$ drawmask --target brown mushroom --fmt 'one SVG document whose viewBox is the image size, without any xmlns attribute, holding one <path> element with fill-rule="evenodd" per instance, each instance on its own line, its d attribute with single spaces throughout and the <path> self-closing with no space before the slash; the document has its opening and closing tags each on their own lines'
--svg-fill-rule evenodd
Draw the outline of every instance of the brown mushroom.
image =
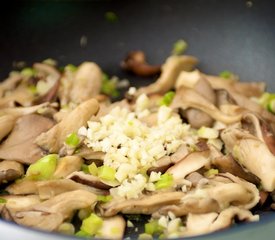
<svg viewBox="0 0 275 240">
<path fill-rule="evenodd" d="M 232 153 L 233 157 L 244 167 L 249 171 L 258 177 L 261 181 L 264 190 L 269 191 L 273 191 L 275 188 L 275 157 L 269 150 L 265 143 L 258 138 L 241 129 L 234 127 L 230 127 L 222 131 L 221 136 L 222 140 L 223 140 L 228 151 Z"/>
<path fill-rule="evenodd" d="M 0 149 L 0 159 L 10 160 L 14 160 L 26 164 L 30 164 L 41 158 L 42 154 L 43 154 L 41 150 L 34 142 L 37 136 L 51 128 L 53 125 L 53 121 L 40 115 L 33 114 L 27 115 L 22 117 L 18 119 L 14 128 L 8 138 L 1 144 Z"/>
<path fill-rule="evenodd" d="M 0 185 L 3 183 L 7 183 L 7 182 L 15 180 L 20 177 L 24 174 L 24 169 L 23 165 L 15 161 L 11 161 L 5 160 L 1 162 L 0 163 Z"/>
<path fill-rule="evenodd" d="M 173 55 L 175 56 L 170 56 L 163 65 L 161 74 L 157 81 L 150 85 L 149 86 L 138 89 L 136 95 L 140 95 L 144 93 L 149 95 L 159 93 L 159 94 L 163 94 L 172 89 L 174 86 L 176 80 L 181 71 L 186 70 L 184 71 L 188 71 L 192 70 L 197 63 L 198 61 L 197 59 L 191 56 L 179 56 Z"/>
<path fill-rule="evenodd" d="M 62 147 L 65 141 L 67 136 L 72 133 L 77 132 L 80 127 L 87 125 L 87 121 L 95 114 L 98 112 L 99 107 L 98 103 L 95 99 L 91 99 L 84 102 L 77 107 L 67 116 L 60 122 L 48 131 L 38 136 L 35 141 L 41 148 L 51 153 L 58 153 Z"/>
<path fill-rule="evenodd" d="M 59 159 L 58 164 L 55 171 L 53 175 L 53 178 L 64 178 L 68 176 L 70 174 L 81 169 L 81 165 L 83 164 L 83 161 L 81 157 L 77 156 L 66 156 L 64 157 Z"/>
<path fill-rule="evenodd" d="M 9 134 L 13 128 L 17 119 L 17 117 L 12 115 L 2 115 L 4 116 L 0 116 L 0 143 L 1 141 L 1 140 Z"/>
<path fill-rule="evenodd" d="M 149 65 L 146 60 L 146 56 L 145 56 L 144 52 L 140 51 L 131 51 L 131 53 L 130 51 L 123 62 L 122 60 L 121 66 L 124 70 L 133 72 L 135 74 L 138 76 L 145 77 L 153 76 L 160 73 L 161 69 L 161 66 L 157 65 Z"/>
<path fill-rule="evenodd" d="M 159 192 L 152 195 L 147 196 L 147 195 L 142 196 L 137 199 L 133 199 L 125 200 L 121 201 L 121 199 L 114 199 L 107 203 L 100 205 L 100 209 L 103 215 L 103 216 L 110 217 L 108 216 L 113 216 L 120 212 L 126 214 L 151 214 L 155 212 L 160 208 L 165 205 L 174 204 L 178 204 L 183 196 L 186 195 L 182 192 Z"/>
</svg>

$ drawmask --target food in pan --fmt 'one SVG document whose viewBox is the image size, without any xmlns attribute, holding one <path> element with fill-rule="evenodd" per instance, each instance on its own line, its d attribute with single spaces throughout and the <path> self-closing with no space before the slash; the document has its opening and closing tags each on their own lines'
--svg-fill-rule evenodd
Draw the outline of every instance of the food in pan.
<svg viewBox="0 0 275 240">
<path fill-rule="evenodd" d="M 197 58 L 185 55 L 174 55 L 169 57 L 161 67 L 148 65 L 142 52 L 132 52 L 124 62 L 124 68 L 144 76 L 159 74 L 157 80 L 150 85 L 139 88 L 129 87 L 123 99 L 112 101 L 118 94 L 116 87 L 119 83 L 115 78 L 109 79 L 95 62 L 85 62 L 77 67 L 70 65 L 61 70 L 54 66 L 52 61 L 38 63 L 19 72 L 12 72 L 8 78 L 0 84 L 0 182 L 1 186 L 0 209 L 2 218 L 28 227 L 86 237 L 98 237 L 110 239 L 124 238 L 126 232 L 132 229 L 139 231 L 139 239 L 149 239 L 155 236 L 166 238 L 172 238 L 199 235 L 226 228 L 241 221 L 259 221 L 260 212 L 274 210 L 275 170 L 275 114 L 275 95 L 265 92 L 265 83 L 239 81 L 237 76 L 227 71 L 218 76 L 211 76 L 196 70 Z M 142 228 L 136 229 L 140 218 L 147 219 Z"/>
</svg>

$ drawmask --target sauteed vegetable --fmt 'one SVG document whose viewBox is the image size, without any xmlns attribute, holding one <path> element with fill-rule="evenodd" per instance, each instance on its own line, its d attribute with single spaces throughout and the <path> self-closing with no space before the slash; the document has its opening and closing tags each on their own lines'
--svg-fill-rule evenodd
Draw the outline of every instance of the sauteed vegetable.
<svg viewBox="0 0 275 240">
<path fill-rule="evenodd" d="M 28 227 L 86 237 L 98 237 L 110 239 L 122 239 L 130 228 L 135 228 L 140 216 L 147 215 L 148 222 L 139 230 L 139 239 L 150 239 L 155 236 L 169 238 L 199 235 L 223 229 L 232 225 L 237 221 L 258 221 L 260 212 L 274 209 L 275 191 L 275 114 L 274 94 L 266 93 L 264 82 L 242 82 L 235 74 L 225 71 L 219 76 L 210 76 L 196 69 L 197 60 L 194 56 L 180 55 L 170 56 L 161 67 L 148 65 L 142 52 L 132 52 L 123 63 L 124 68 L 142 76 L 160 74 L 154 83 L 140 88 L 130 87 L 122 99 L 114 101 L 112 96 L 117 96 L 118 80 L 110 79 L 95 62 L 85 62 L 78 66 L 69 65 L 60 71 L 53 61 L 38 63 L 19 72 L 12 72 L 9 77 L 0 84 L 0 182 L 1 186 L 0 211 L 2 218 Z"/>
</svg>

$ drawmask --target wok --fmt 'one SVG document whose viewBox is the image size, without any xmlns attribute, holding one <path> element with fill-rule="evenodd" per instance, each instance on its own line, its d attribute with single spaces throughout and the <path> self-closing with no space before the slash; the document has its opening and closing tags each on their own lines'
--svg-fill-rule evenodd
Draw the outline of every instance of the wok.
<svg viewBox="0 0 275 240">
<path fill-rule="evenodd" d="M 57 60 L 61 66 L 69 63 L 78 64 L 86 60 L 96 61 L 106 73 L 129 79 L 132 85 L 140 86 L 149 83 L 153 79 L 136 77 L 120 70 L 119 64 L 129 50 L 141 49 L 147 54 L 149 63 L 161 64 L 171 52 L 172 45 L 177 40 L 182 38 L 186 40 L 189 46 L 187 53 L 198 57 L 200 62 L 198 67 L 205 73 L 216 74 L 224 70 L 229 70 L 239 75 L 242 80 L 267 81 L 268 91 L 275 91 L 275 84 L 273 80 L 275 73 L 275 13 L 275 2 L 271 0 L 254 0 L 250 1 L 240 0 L 211 0 L 129 1 L 124 0 L 108 1 L 87 1 L 70 2 L 64 1 L 39 1 L 17 2 L 11 1 L 2 5 L 0 12 L 1 19 L 0 24 L 0 76 L 2 80 L 13 67 L 15 62 L 24 61 L 29 65 L 34 62 L 43 60 L 50 57 Z M 260 222 L 239 225 L 229 229 L 205 236 L 194 238 L 195 239 L 272 239 L 275 233 L 275 213 L 266 213 L 261 216 Z M 1 240 L 11 239 L 15 240 L 20 239 L 38 240 L 51 239 L 62 240 L 75 238 L 40 232 L 0 220 L 0 226 Z M 115 12 L 119 20 L 114 22 L 107 21 L 104 16 L 107 11 Z M 129 236 L 137 237 L 137 233 L 130 233 Z"/>
</svg>

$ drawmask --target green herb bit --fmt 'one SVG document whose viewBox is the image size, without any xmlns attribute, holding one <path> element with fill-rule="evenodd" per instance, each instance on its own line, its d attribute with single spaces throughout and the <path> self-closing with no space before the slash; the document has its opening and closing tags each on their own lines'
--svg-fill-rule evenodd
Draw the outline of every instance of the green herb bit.
<svg viewBox="0 0 275 240">
<path fill-rule="evenodd" d="M 169 106 L 172 102 L 175 95 L 175 92 L 174 91 L 170 91 L 168 92 L 164 95 L 160 101 L 160 105 L 163 106 L 161 105 Z"/>
<path fill-rule="evenodd" d="M 258 101 L 261 106 L 262 106 L 270 112 L 273 113 L 275 113 L 275 95 L 274 93 L 270 93 L 266 92 L 264 93 L 263 93 L 261 97 L 260 97 Z"/>
<path fill-rule="evenodd" d="M 32 180 L 46 180 L 51 179 L 55 171 L 57 165 L 58 155 L 56 154 L 52 154 L 45 156 L 29 166 L 26 173 L 26 177 Z"/>
<path fill-rule="evenodd" d="M 79 231 L 75 234 L 75 236 L 80 237 L 90 238 L 91 236 L 91 235 L 81 230 Z"/>
<path fill-rule="evenodd" d="M 0 198 L 0 204 L 3 204 L 7 202 L 7 200 L 3 198 Z"/>
<path fill-rule="evenodd" d="M 157 190 L 170 187 L 173 185 L 173 177 L 172 175 L 168 173 L 165 173 L 161 175 L 160 180 L 158 180 L 155 184 L 155 186 Z"/>
<path fill-rule="evenodd" d="M 89 171 L 89 166 L 85 164 L 82 164 L 81 167 L 81 171 L 82 171 L 87 174 L 91 173 Z"/>
<path fill-rule="evenodd" d="M 89 234 L 91 236 L 95 235 L 97 232 L 101 227 L 103 223 L 103 220 L 95 214 L 93 212 L 88 218 L 84 219 L 80 228 L 80 230 L 84 232 L 85 233 Z"/>
<path fill-rule="evenodd" d="M 72 64 L 69 64 L 65 66 L 64 69 L 65 71 L 76 72 L 78 68 L 78 67 Z"/>
<path fill-rule="evenodd" d="M 180 55 L 184 53 L 188 46 L 188 44 L 183 39 L 179 39 L 181 40 L 176 41 L 173 46 L 172 54 L 175 55 Z"/>
<path fill-rule="evenodd" d="M 111 11 L 109 11 L 105 13 L 105 19 L 109 22 L 113 23 L 118 21 L 118 17 L 117 14 Z"/>
<path fill-rule="evenodd" d="M 102 79 L 102 81 L 101 92 L 109 96 L 114 97 L 118 97 L 119 95 L 119 91 L 117 89 L 117 81 L 109 79 L 109 77 L 108 75 L 104 73 Z"/>
<path fill-rule="evenodd" d="M 97 176 L 98 174 L 98 168 L 94 162 L 88 166 L 89 173 L 92 175 Z"/>
<path fill-rule="evenodd" d="M 110 181 L 114 181 L 115 179 L 115 173 L 116 173 L 115 169 L 112 168 L 108 166 L 102 166 L 98 168 L 98 177 L 103 180 Z"/>
<path fill-rule="evenodd" d="M 221 77 L 225 79 L 229 79 L 234 78 L 235 74 L 234 74 L 231 72 L 227 70 L 223 71 L 218 75 Z"/>
<path fill-rule="evenodd" d="M 72 133 L 68 135 L 65 141 L 66 145 L 67 145 L 74 148 L 78 146 L 80 142 L 80 140 L 77 134 L 76 133 Z"/>
<path fill-rule="evenodd" d="M 219 172 L 219 170 L 217 169 L 211 168 L 213 169 L 210 169 L 204 173 L 205 178 L 206 177 L 210 177 L 218 174 Z"/>
<path fill-rule="evenodd" d="M 161 234 L 163 231 L 163 227 L 162 227 L 159 225 L 157 220 L 152 220 L 154 221 L 151 221 L 145 224 L 145 233 L 152 235 L 157 234 Z"/>
<path fill-rule="evenodd" d="M 38 72 L 34 69 L 32 68 L 27 67 L 29 68 L 26 68 L 22 69 L 21 74 L 22 75 L 25 77 L 31 77 L 36 76 L 34 75 Z"/>
<path fill-rule="evenodd" d="M 28 89 L 31 93 L 35 95 L 36 94 L 38 93 L 37 89 L 35 85 L 30 85 L 29 84 Z"/>
<path fill-rule="evenodd" d="M 107 202 L 111 201 L 112 200 L 112 196 L 110 195 L 105 195 L 107 196 L 102 195 L 98 195 L 97 198 L 98 201 L 106 203 Z"/>
</svg>

